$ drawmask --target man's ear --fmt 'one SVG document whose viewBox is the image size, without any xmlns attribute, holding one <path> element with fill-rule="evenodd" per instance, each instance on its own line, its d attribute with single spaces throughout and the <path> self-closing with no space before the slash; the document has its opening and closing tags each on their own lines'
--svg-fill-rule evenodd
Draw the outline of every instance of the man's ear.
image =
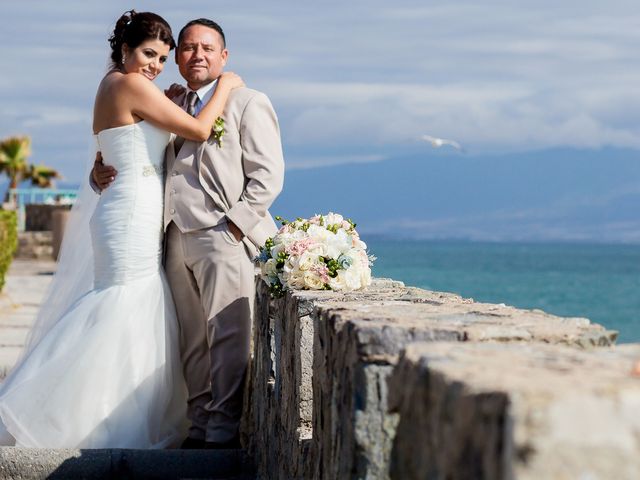
<svg viewBox="0 0 640 480">
<path fill-rule="evenodd" d="M 225 66 L 227 62 L 228 56 L 228 51 L 225 47 L 221 53 L 222 61 L 222 66 Z"/>
</svg>

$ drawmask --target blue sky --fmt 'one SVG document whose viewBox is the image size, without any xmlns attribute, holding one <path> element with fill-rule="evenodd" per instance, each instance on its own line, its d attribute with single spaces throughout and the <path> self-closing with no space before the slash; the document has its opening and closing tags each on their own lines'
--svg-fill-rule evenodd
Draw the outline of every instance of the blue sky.
<svg viewBox="0 0 640 480">
<path fill-rule="evenodd" d="M 132 2 L 65 1 L 57 2 L 26 0 L 19 2 L 3 2 L 0 59 L 4 67 L 0 79 L 0 137 L 23 132 L 33 137 L 33 159 L 58 167 L 69 181 L 79 181 L 91 145 L 91 114 L 95 89 L 107 67 L 108 49 L 107 38 L 117 17 L 126 9 L 151 10 L 164 16 L 177 31 L 187 20 L 204 15 L 221 23 L 227 35 L 230 54 L 229 68 L 243 75 L 248 85 L 268 93 L 280 117 L 288 171 L 348 163 L 392 162 L 399 157 L 434 153 L 419 138 L 424 133 L 457 140 L 467 148 L 468 158 L 512 155 L 561 148 L 596 151 L 605 148 L 636 150 L 640 145 L 640 119 L 639 4 L 631 1 L 549 1 L 427 2 L 409 1 L 241 2 L 216 5 L 211 2 L 153 0 Z M 156 82 L 161 88 L 180 79 L 172 63 Z"/>
</svg>

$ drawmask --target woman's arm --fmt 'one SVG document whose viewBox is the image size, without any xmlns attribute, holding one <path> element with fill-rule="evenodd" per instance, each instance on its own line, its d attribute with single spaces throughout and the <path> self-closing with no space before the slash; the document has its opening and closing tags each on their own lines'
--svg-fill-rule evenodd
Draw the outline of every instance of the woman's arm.
<svg viewBox="0 0 640 480">
<path fill-rule="evenodd" d="M 196 117 L 192 117 L 171 101 L 149 80 L 138 74 L 128 74 L 123 77 L 128 104 L 131 105 L 131 112 L 135 115 L 154 124 L 159 127 L 179 135 L 187 139 L 202 142 L 208 139 L 215 121 L 222 113 L 231 90 L 244 85 L 240 77 L 232 72 L 225 72 L 219 79 L 212 99 L 204 106 Z"/>
</svg>

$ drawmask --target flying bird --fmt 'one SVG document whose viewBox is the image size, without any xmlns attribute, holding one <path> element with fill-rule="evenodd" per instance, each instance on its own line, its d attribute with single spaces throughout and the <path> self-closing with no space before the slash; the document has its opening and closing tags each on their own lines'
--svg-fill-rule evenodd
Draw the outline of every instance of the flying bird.
<svg viewBox="0 0 640 480">
<path fill-rule="evenodd" d="M 428 135 L 423 135 L 421 138 L 425 141 L 429 142 L 434 148 L 439 148 L 446 145 L 456 149 L 464 153 L 463 147 L 457 142 L 453 140 L 444 139 L 435 137 Z"/>
</svg>

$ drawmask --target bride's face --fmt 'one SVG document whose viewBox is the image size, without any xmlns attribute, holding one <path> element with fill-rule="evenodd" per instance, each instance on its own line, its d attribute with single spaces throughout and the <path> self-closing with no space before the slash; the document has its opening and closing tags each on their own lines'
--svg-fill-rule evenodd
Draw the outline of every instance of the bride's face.
<svg viewBox="0 0 640 480">
<path fill-rule="evenodd" d="M 145 41 L 134 49 L 130 49 L 127 45 L 124 45 L 123 52 L 123 57 L 125 61 L 123 65 L 124 69 L 127 73 L 139 73 L 153 81 L 162 71 L 167 60 L 170 49 L 170 46 L 158 39 L 151 39 Z"/>
</svg>

